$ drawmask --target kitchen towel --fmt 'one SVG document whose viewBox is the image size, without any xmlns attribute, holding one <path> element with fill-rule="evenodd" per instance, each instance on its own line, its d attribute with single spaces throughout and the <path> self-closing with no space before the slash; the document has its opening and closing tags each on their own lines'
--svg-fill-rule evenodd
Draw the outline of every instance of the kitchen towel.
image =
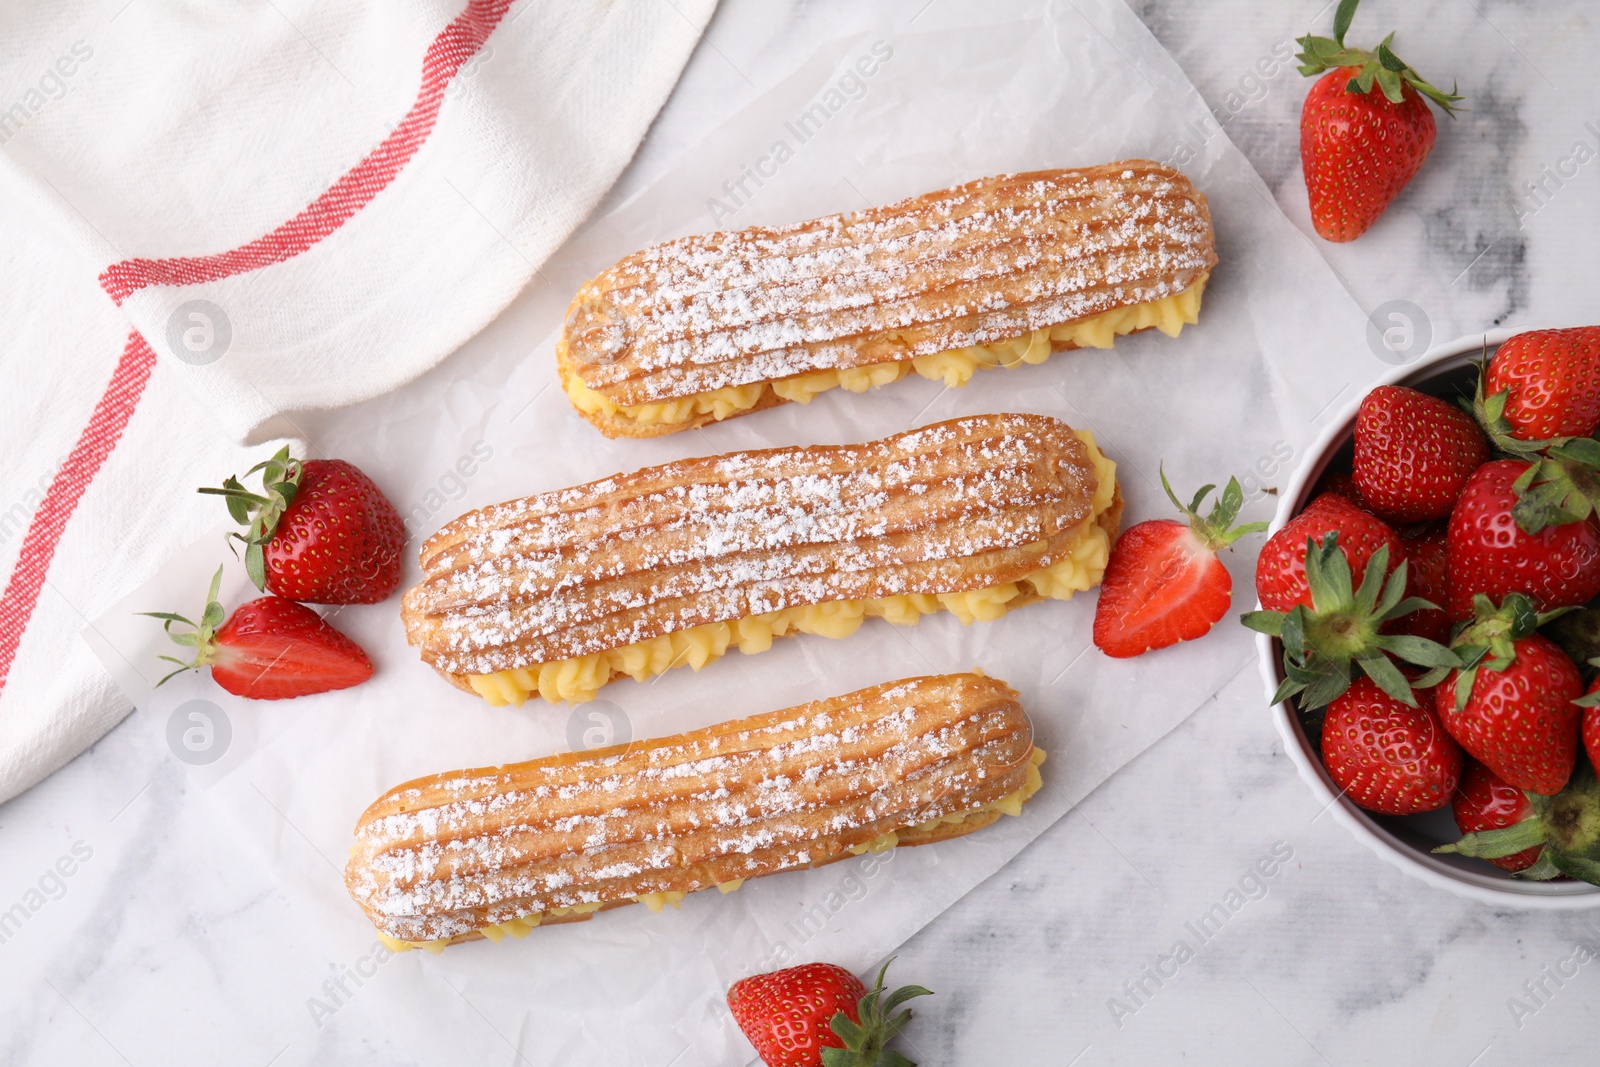
<svg viewBox="0 0 1600 1067">
<path fill-rule="evenodd" d="M 0 801 L 31 785 L 98 738 L 128 711 L 77 631 L 217 518 L 216 505 L 192 492 L 252 463 L 241 445 L 297 436 L 296 414 L 373 398 L 437 364 L 505 307 L 598 201 L 630 159 L 701 35 L 716 0 L 650 4 L 492 0 L 205 4 L 172 0 L 9 6 L 0 17 L 0 330 L 0 576 Z M 150 605 L 184 612 L 200 605 Z"/>
</svg>

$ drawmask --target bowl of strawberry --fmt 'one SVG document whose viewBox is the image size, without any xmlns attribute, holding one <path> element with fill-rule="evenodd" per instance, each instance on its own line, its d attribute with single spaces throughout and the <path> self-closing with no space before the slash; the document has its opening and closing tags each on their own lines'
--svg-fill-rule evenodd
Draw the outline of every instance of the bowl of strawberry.
<svg viewBox="0 0 1600 1067">
<path fill-rule="evenodd" d="M 1242 618 L 1257 634 L 1262 667 L 1287 751 L 1318 798 L 1358 839 L 1404 871 L 1439 887 L 1494 904 L 1548 909 L 1600 905 L 1600 611 L 1600 326 L 1481 335 L 1437 348 L 1415 364 L 1398 369 L 1332 421 L 1284 492 L 1255 570 L 1259 608 Z"/>
</svg>

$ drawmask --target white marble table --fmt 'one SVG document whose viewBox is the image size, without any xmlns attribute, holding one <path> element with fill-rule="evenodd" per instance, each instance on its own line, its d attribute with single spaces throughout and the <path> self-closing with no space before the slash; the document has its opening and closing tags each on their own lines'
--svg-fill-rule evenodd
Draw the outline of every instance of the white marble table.
<svg viewBox="0 0 1600 1067">
<path fill-rule="evenodd" d="M 895 971 L 937 990 L 907 1034 L 906 1046 L 923 1064 L 1234 1062 L 1509 1064 L 1583 1050 L 1593 1030 L 1586 1013 L 1600 1002 L 1600 970 L 1572 963 L 1579 946 L 1600 947 L 1600 913 L 1503 913 L 1424 888 L 1370 855 L 1312 801 L 1272 732 L 1256 676 L 1248 671 L 1036 841 L 1012 863 L 903 946 Z M 31 917 L 0 944 L 0 992 L 0 1064 L 411 1063 L 409 1050 L 385 1036 L 370 959 L 331 965 L 307 941 L 289 901 L 244 850 L 153 731 L 136 716 L 43 785 L 0 808 L 1 910 L 26 897 Z M 1318 246 L 1363 308 L 1440 340 L 1497 325 L 1593 322 L 1600 265 L 1600 165 L 1573 162 L 1576 143 L 1600 149 L 1600 84 L 1585 55 L 1600 45 L 1600 21 L 1585 0 L 1518 6 L 1444 0 L 1418 6 L 1370 0 L 1357 25 L 1362 34 L 1400 26 L 1399 52 L 1433 79 L 1460 78 L 1472 110 L 1443 127 L 1434 159 L 1376 229 L 1351 247 Z M 1136 1 L 1133 8 L 1185 69 L 1294 221 L 1310 234 L 1297 160 L 1295 119 L 1306 85 L 1286 62 L 1261 75 L 1323 8 L 1321 3 Z M 643 185 L 679 152 L 864 16 L 847 0 L 782 7 L 754 0 L 727 0 L 615 198 Z M 336 1006 L 304 1039 L 306 1004 L 314 996 Z"/>
</svg>

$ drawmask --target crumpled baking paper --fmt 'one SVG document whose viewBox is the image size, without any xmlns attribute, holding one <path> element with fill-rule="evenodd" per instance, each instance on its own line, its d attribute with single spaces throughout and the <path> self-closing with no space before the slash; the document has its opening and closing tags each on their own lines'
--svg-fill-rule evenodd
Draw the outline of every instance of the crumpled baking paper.
<svg viewBox="0 0 1600 1067">
<path fill-rule="evenodd" d="M 936 5 L 914 21 L 832 42 L 627 202 L 585 226 L 503 318 L 435 372 L 392 394 L 303 426 L 313 453 L 351 459 L 378 480 L 408 519 L 408 585 L 422 538 L 466 509 L 676 458 L 742 448 L 871 439 L 962 414 L 1008 410 L 1045 412 L 1092 431 L 1119 467 L 1129 523 L 1173 514 L 1158 484 L 1160 467 L 1185 499 L 1200 484 L 1239 475 L 1250 497 L 1245 518 L 1270 516 L 1269 488 L 1283 481 L 1335 401 L 1382 368 L 1363 344 L 1364 317 L 1308 242 L 1286 219 L 1169 56 L 1118 0 L 1084 0 L 1040 10 L 1018 4 Z M 333 621 L 373 654 L 377 677 L 354 690 L 274 704 L 235 700 L 202 676 L 185 676 L 158 690 L 160 628 L 134 611 L 193 608 L 224 551 L 221 525 L 84 632 L 114 676 L 275 872 L 336 963 L 368 974 L 359 996 L 391 1007 L 392 1026 L 421 1063 L 728 1064 L 751 1057 L 722 1000 L 728 984 L 749 973 L 803 960 L 830 959 L 862 973 L 1019 851 L 1103 780 L 1173 728 L 1253 658 L 1250 636 L 1230 618 L 1204 640 L 1125 662 L 1103 657 L 1089 643 L 1095 595 L 1035 605 L 969 628 L 945 613 L 904 629 L 874 619 L 846 641 L 800 635 L 756 657 L 733 653 L 698 673 L 678 668 L 650 683 L 614 682 L 592 704 L 494 709 L 438 679 L 405 643 L 396 603 L 338 610 Z M 1211 200 L 1219 257 L 1198 322 L 1174 341 L 1154 331 L 1024 369 L 982 372 L 963 390 L 914 377 L 862 396 L 841 391 L 696 431 L 644 441 L 604 441 L 569 406 L 555 380 L 553 347 L 567 300 L 583 280 L 635 248 L 683 234 L 852 210 L 999 172 L 1093 164 L 1138 156 L 1177 164 Z M 1023 812 L 965 839 L 751 881 L 734 894 L 700 893 L 658 916 L 639 906 L 511 940 L 387 958 L 340 881 L 355 818 L 382 791 L 414 776 L 671 733 L 902 677 L 978 666 L 1020 689 L 1045 750 L 1044 789 Z M 1229 555 L 1241 611 L 1249 607 L 1254 538 Z M 308 989 L 306 1032 L 285 1037 L 309 1045 L 337 1004 Z M 229 564 L 229 604 L 248 598 L 240 565 Z M 1145 840 L 1112 843 L 1126 853 L 1161 847 L 1159 827 Z"/>
</svg>

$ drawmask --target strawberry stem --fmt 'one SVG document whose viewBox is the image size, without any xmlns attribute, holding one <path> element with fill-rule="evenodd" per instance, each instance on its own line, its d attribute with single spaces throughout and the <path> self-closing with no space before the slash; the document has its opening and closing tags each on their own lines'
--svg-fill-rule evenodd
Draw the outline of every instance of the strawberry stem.
<svg viewBox="0 0 1600 1067">
<path fill-rule="evenodd" d="M 228 535 L 246 546 L 244 557 L 247 574 L 258 590 L 264 590 L 266 585 L 264 546 L 270 541 L 283 514 L 295 498 L 304 469 L 302 461 L 292 457 L 286 445 L 267 460 L 257 464 L 245 473 L 246 478 L 259 472 L 262 476 L 262 494 L 253 493 L 245 488 L 238 477 L 229 476 L 220 488 L 206 487 L 198 489 L 199 494 L 224 496 L 231 517 L 246 528 L 244 533 L 236 532 Z"/>
<path fill-rule="evenodd" d="M 897 1036 L 913 1015 L 910 1009 L 891 1015 L 898 1006 L 915 997 L 932 995 L 931 990 L 913 984 L 898 988 L 884 1000 L 884 980 L 888 967 L 894 961 L 892 956 L 880 969 L 873 987 L 858 1002 L 859 1023 L 854 1022 L 842 1011 L 836 1012 L 829 1024 L 831 1031 L 847 1043 L 845 1048 L 824 1048 L 821 1054 L 823 1067 L 915 1067 L 914 1063 L 902 1054 L 884 1047 Z"/>
<path fill-rule="evenodd" d="M 1522 594 L 1514 593 L 1506 596 L 1498 607 L 1484 594 L 1473 596 L 1474 619 L 1455 636 L 1452 649 L 1460 661 L 1456 683 L 1455 704 L 1458 711 L 1464 708 L 1472 690 L 1479 667 L 1486 666 L 1497 672 L 1507 671 L 1515 663 L 1515 643 L 1527 637 L 1540 627 L 1563 616 L 1573 609 L 1564 608 L 1538 614 L 1531 599 Z"/>
<path fill-rule="evenodd" d="M 1458 854 L 1475 858 L 1492 859 L 1504 857 L 1545 842 L 1546 838 L 1542 824 L 1537 816 L 1530 816 L 1508 827 L 1467 833 L 1458 841 L 1436 847 L 1433 852 L 1443 854 Z"/>
<path fill-rule="evenodd" d="M 1241 537 L 1266 530 L 1269 524 L 1265 522 L 1253 522 L 1234 527 L 1232 525 L 1243 505 L 1243 491 L 1237 479 L 1231 477 L 1209 514 L 1202 517 L 1199 511 L 1207 495 L 1216 488 L 1214 484 L 1206 484 L 1199 489 L 1190 504 L 1184 505 L 1176 495 L 1165 475 L 1163 465 L 1158 471 L 1163 488 L 1174 506 L 1188 518 L 1190 527 L 1200 541 L 1213 552 L 1230 546 Z"/>
<path fill-rule="evenodd" d="M 187 661 L 168 655 L 158 657 L 163 661 L 178 664 L 177 668 L 160 679 L 156 684 L 158 688 L 176 675 L 210 665 L 218 648 L 213 635 L 224 620 L 224 611 L 217 598 L 224 567 L 219 566 L 210 583 L 204 607 L 198 622 L 177 614 L 165 612 L 143 612 L 138 614 L 163 620 L 163 630 L 176 644 L 195 649 L 193 658 Z M 175 622 L 192 628 L 188 633 L 174 633 L 171 628 Z"/>
<path fill-rule="evenodd" d="M 1357 72 L 1346 85 L 1347 91 L 1364 95 L 1376 86 L 1391 103 L 1400 104 L 1404 99 L 1404 86 L 1409 85 L 1453 117 L 1463 97 L 1456 92 L 1456 85 L 1447 93 L 1429 83 L 1416 71 L 1397 57 L 1390 47 L 1395 34 L 1391 33 L 1372 51 L 1346 46 L 1345 38 L 1360 0 L 1342 0 L 1334 16 L 1334 35 L 1332 39 L 1308 35 L 1297 40 L 1302 50 L 1296 57 L 1303 75 L 1312 76 L 1334 69 L 1357 68 Z"/>
<path fill-rule="evenodd" d="M 1546 527 L 1587 520 L 1593 514 L 1600 499 L 1600 442 L 1590 438 L 1569 438 L 1552 446 L 1543 458 L 1536 460 L 1512 485 L 1519 498 L 1511 511 L 1519 527 L 1529 534 L 1537 534 Z"/>
</svg>

